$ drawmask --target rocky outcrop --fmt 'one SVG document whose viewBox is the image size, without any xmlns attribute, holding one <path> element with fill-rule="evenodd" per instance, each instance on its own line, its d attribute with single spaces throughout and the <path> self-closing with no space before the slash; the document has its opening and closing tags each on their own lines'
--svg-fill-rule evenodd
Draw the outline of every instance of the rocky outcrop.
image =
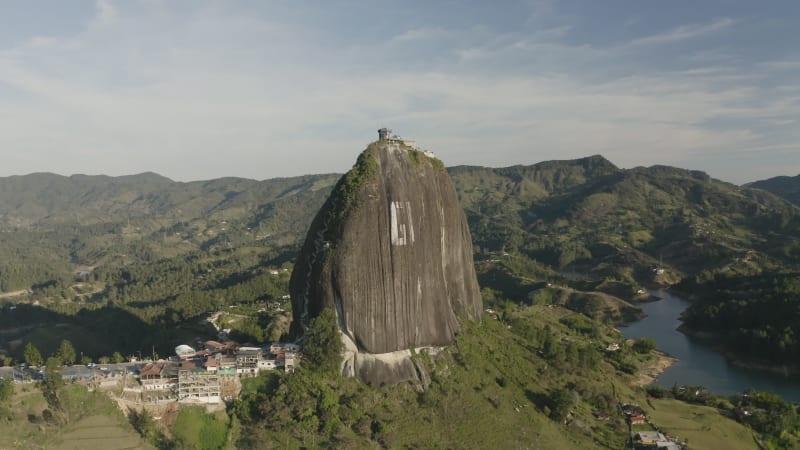
<svg viewBox="0 0 800 450">
<path fill-rule="evenodd" d="M 292 332 L 297 336 L 302 334 L 309 321 L 324 308 L 335 308 L 345 346 L 343 372 L 375 384 L 390 384 L 419 377 L 419 368 L 412 362 L 411 349 L 445 346 L 452 343 L 459 328 L 459 318 L 479 320 L 482 306 L 473 264 L 471 236 L 452 183 L 441 162 L 428 152 L 417 151 L 397 140 L 373 142 L 361 155 L 352 170 L 344 175 L 312 223 L 292 276 L 290 287 L 294 314 Z"/>
</svg>

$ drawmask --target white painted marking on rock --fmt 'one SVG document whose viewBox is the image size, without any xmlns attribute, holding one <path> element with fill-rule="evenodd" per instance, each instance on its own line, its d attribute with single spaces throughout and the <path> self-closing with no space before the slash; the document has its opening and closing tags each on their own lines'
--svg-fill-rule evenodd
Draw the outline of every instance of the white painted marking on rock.
<svg viewBox="0 0 800 450">
<path fill-rule="evenodd" d="M 390 219 L 391 241 L 393 246 L 404 246 L 414 242 L 414 236 L 413 227 L 411 220 L 410 202 L 406 201 L 393 201 L 390 206 Z M 404 210 L 407 214 L 401 214 Z"/>
</svg>

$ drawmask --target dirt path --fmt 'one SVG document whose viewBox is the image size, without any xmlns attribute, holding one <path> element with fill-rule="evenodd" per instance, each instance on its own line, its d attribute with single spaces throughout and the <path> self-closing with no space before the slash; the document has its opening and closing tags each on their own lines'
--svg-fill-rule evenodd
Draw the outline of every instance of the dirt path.
<svg viewBox="0 0 800 450">
<path fill-rule="evenodd" d="M 19 296 L 31 294 L 33 292 L 29 289 L 21 289 L 23 290 L 11 291 L 13 292 L 0 293 L 0 298 L 8 298 L 17 297 Z"/>
</svg>

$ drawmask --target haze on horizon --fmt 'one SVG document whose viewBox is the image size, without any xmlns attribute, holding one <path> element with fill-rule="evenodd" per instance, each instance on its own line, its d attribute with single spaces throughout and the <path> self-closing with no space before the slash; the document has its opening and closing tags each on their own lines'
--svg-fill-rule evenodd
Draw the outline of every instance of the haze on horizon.
<svg viewBox="0 0 800 450">
<path fill-rule="evenodd" d="M 377 136 L 375 130 L 384 125 L 436 152 L 449 165 L 504 166 L 601 154 L 622 167 L 663 164 L 707 171 L 712 176 L 736 183 L 800 173 L 800 53 L 800 3 L 790 0 L 751 2 L 674 0 L 669 2 L 508 0 L 501 6 L 480 1 L 407 2 L 371 1 L 324 2 L 234 1 L 33 1 L 0 2 L 0 148 L 4 157 L 0 176 L 41 172 L 120 175 L 151 171 L 182 181 L 234 176 L 257 179 L 348 170 L 356 153 Z"/>
</svg>

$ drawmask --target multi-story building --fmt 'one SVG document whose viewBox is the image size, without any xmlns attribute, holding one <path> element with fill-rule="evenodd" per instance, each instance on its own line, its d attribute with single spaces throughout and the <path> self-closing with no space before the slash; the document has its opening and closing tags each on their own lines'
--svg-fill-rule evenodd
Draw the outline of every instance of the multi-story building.
<svg viewBox="0 0 800 450">
<path fill-rule="evenodd" d="M 237 352 L 236 358 L 237 372 L 238 376 L 255 376 L 258 372 L 258 363 L 262 358 L 262 353 L 260 348 L 256 347 L 240 347 Z"/>
<path fill-rule="evenodd" d="M 219 376 L 216 372 L 210 372 L 198 367 L 186 368 L 178 371 L 178 402 L 201 403 L 219 403 L 221 399 L 221 386 Z"/>
<path fill-rule="evenodd" d="M 177 388 L 178 382 L 178 365 L 167 362 L 157 362 L 155 363 L 150 363 L 141 368 L 139 374 L 141 384 L 145 390 L 173 390 Z"/>
</svg>

